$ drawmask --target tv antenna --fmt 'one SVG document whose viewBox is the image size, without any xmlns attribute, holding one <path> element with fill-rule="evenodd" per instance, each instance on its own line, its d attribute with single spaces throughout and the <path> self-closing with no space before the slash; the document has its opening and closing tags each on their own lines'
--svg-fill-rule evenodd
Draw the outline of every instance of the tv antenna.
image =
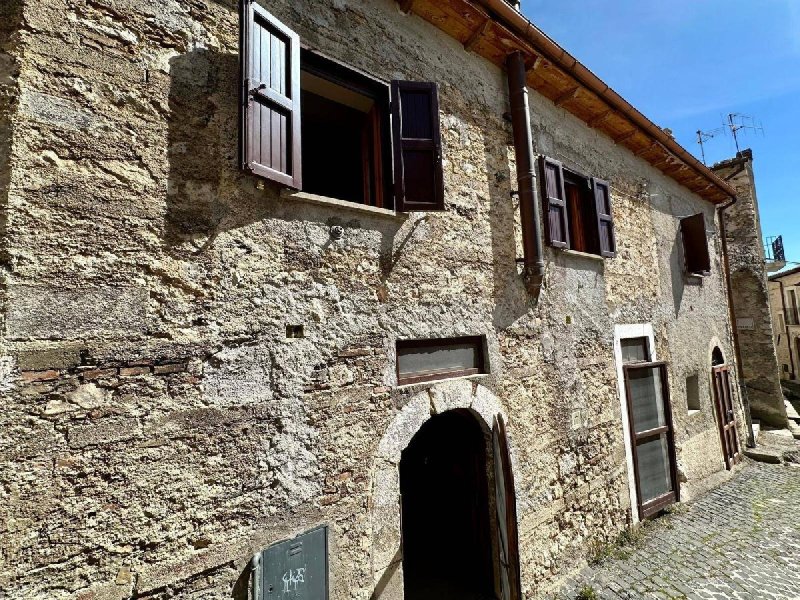
<svg viewBox="0 0 800 600">
<path fill-rule="evenodd" d="M 730 113 L 726 125 L 731 132 L 735 142 L 737 153 L 740 153 L 739 136 L 750 131 L 764 135 L 764 129 L 761 122 L 756 123 L 755 119 L 750 116 L 737 113 Z"/>
<path fill-rule="evenodd" d="M 701 151 L 703 164 L 707 165 L 705 153 L 705 143 L 711 139 L 719 135 L 724 135 L 727 129 L 723 126 L 712 130 L 705 131 L 699 130 L 696 132 L 697 136 L 697 143 L 699 144 Z"/>
</svg>

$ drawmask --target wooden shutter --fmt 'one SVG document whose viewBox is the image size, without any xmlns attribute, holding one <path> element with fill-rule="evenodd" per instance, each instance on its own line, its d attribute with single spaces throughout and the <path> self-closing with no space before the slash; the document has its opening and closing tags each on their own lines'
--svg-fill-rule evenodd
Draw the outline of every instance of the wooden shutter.
<svg viewBox="0 0 800 600">
<path fill-rule="evenodd" d="M 301 163 L 300 66 L 300 48 L 299 37 L 255 2 L 245 0 L 242 4 L 241 27 L 242 94 L 241 109 L 241 157 L 243 168 L 257 175 L 297 189 L 302 189 Z"/>
<path fill-rule="evenodd" d="M 615 257 L 616 253 L 615 235 L 612 215 L 611 212 L 610 187 L 608 182 L 592 177 L 591 184 L 593 194 L 599 244 L 599 249 L 601 256 L 611 258 Z"/>
<path fill-rule="evenodd" d="M 688 273 L 706 275 L 710 274 L 711 267 L 707 236 L 705 226 L 705 219 L 702 213 L 697 214 L 681 220 L 681 228 L 684 250 L 684 256 L 686 269 Z"/>
<path fill-rule="evenodd" d="M 395 174 L 395 206 L 398 211 L 444 211 L 444 191 L 438 97 L 438 89 L 436 83 L 398 81 L 392 81 L 392 121 Z"/>
<path fill-rule="evenodd" d="M 546 238 L 551 246 L 559 248 L 569 248 L 570 244 L 563 167 L 561 163 L 546 157 L 540 157 L 540 163 L 541 181 L 540 185 L 544 206 L 544 221 Z"/>
<path fill-rule="evenodd" d="M 500 570 L 500 600 L 519 600 L 521 587 L 520 582 L 517 529 L 517 521 L 513 474 L 507 445 L 505 429 L 502 417 L 496 417 L 493 427 L 493 444 L 496 504 L 496 517 Z"/>
</svg>

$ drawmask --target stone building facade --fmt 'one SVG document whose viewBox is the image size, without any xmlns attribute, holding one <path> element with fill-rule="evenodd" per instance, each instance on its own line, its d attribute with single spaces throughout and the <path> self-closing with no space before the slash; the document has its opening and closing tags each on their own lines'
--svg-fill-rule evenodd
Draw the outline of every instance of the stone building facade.
<svg viewBox="0 0 800 600">
<path fill-rule="evenodd" d="M 544 52 L 535 60 L 516 21 L 496 11 L 460 40 L 439 27 L 463 22 L 431 12 L 458 5 L 461 15 L 480 15 L 485 3 L 466 0 L 439 4 L 388 0 L 270 0 L 262 6 L 310 52 L 349 66 L 387 90 L 394 79 L 437 83 L 444 210 L 404 212 L 294 191 L 240 168 L 240 8 L 234 0 L 6 0 L 0 8 L 0 195 L 3 203 L 2 339 L 0 436 L 0 588 L 8 598 L 246 598 L 252 588 L 252 558 L 271 544 L 326 525 L 330 598 L 402 598 L 408 581 L 407 524 L 420 515 L 401 511 L 401 473 L 426 432 L 479 431 L 487 447 L 476 449 L 482 509 L 473 511 L 489 551 L 486 580 L 497 596 L 537 598 L 586 560 L 593 546 L 610 540 L 639 519 L 637 478 L 625 373 L 637 358 L 663 361 L 647 381 L 665 377 L 670 400 L 658 418 L 674 451 L 681 500 L 690 499 L 727 477 L 724 443 L 743 444 L 743 416 L 735 368 L 728 370 L 731 434 L 721 437 L 714 395 L 721 367 L 735 362 L 717 208 L 726 198 L 726 186 L 630 110 L 634 129 L 613 137 L 607 131 L 623 114 L 621 101 L 592 118 L 580 114 L 584 101 L 601 102 L 598 93 L 552 87 L 569 70 Z M 544 78 L 528 95 L 532 151 L 609 185 L 615 244 L 613 257 L 546 246 L 542 286 L 533 285 L 520 263 L 531 224 L 522 221 L 507 76 L 490 55 L 507 44 L 524 53 L 529 76 Z M 483 359 L 477 374 L 398 385 L 398 341 L 459 338 L 479 335 Z M 697 215 L 703 241 L 692 250 L 706 255 L 703 275 L 686 272 L 688 251 L 680 219 Z M 430 512 L 443 519 L 465 507 L 430 498 Z M 434 530 L 429 545 L 443 544 L 442 557 L 459 548 Z M 535 190 L 549 189 L 536 173 Z M 464 424 L 445 428 L 455 414 Z M 328 157 L 343 151 L 330 143 Z"/>
<path fill-rule="evenodd" d="M 780 368 L 781 380 L 788 386 L 796 391 L 800 391 L 798 387 L 800 383 L 800 315 L 798 308 L 800 301 L 800 268 L 793 268 L 769 277 L 769 300 L 773 321 L 775 325 L 774 343 Z"/>
<path fill-rule="evenodd" d="M 786 413 L 780 382 L 778 358 L 775 350 L 773 320 L 770 307 L 765 254 L 755 182 L 752 150 L 745 150 L 733 158 L 714 165 L 713 170 L 736 189 L 738 200 L 723 212 L 726 232 L 733 304 L 745 386 L 752 416 L 768 425 L 782 427 L 786 425 Z"/>
</svg>

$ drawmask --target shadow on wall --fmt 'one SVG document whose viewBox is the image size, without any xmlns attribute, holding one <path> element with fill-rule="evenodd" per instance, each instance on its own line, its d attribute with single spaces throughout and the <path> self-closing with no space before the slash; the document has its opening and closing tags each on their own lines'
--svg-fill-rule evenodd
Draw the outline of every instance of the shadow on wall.
<svg viewBox="0 0 800 600">
<path fill-rule="evenodd" d="M 168 149 L 169 171 L 164 242 L 171 249 L 187 241 L 200 240 L 208 247 L 219 233 L 260 221 L 267 216 L 268 206 L 262 194 L 256 193 L 256 180 L 240 172 L 238 155 L 239 137 L 239 59 L 237 54 L 224 54 L 210 49 L 196 49 L 170 60 L 171 74 L 169 101 L 170 111 Z"/>
</svg>

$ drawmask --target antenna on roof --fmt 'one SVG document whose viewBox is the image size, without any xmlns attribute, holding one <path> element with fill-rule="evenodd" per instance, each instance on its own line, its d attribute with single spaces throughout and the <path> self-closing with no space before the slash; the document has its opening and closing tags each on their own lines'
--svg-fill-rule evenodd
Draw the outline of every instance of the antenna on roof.
<svg viewBox="0 0 800 600">
<path fill-rule="evenodd" d="M 707 165 L 705 153 L 705 142 L 706 142 L 715 137 L 722 134 L 724 135 L 726 131 L 726 127 L 720 127 L 712 130 L 704 131 L 699 130 L 696 132 L 697 136 L 697 142 L 700 146 L 703 164 Z"/>
<path fill-rule="evenodd" d="M 738 113 L 730 113 L 726 125 L 733 135 L 736 146 L 737 153 L 740 153 L 739 136 L 743 134 L 746 135 L 747 130 L 764 135 L 764 129 L 761 122 L 756 123 L 755 119 L 750 116 Z"/>
</svg>

